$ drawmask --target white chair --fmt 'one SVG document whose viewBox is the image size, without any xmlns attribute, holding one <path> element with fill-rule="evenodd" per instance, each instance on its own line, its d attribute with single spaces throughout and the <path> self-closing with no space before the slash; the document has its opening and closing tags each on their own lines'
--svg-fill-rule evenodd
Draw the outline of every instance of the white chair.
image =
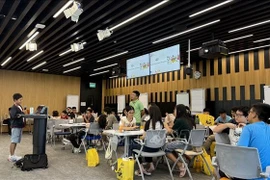
<svg viewBox="0 0 270 180">
<path fill-rule="evenodd" d="M 79 148 L 81 148 L 81 146 L 83 146 L 85 151 L 85 154 L 87 150 L 86 145 L 86 141 L 88 141 L 97 140 L 101 142 L 104 150 L 106 149 L 105 146 L 104 141 L 103 143 L 101 132 L 103 131 L 100 128 L 98 123 L 96 122 L 92 122 L 94 123 L 90 123 L 90 127 L 88 128 L 83 129 L 81 130 L 85 132 L 85 133 L 83 137 L 81 139 L 82 141 Z"/>
<path fill-rule="evenodd" d="M 193 180 L 193 178 L 190 172 L 188 165 L 185 161 L 184 159 L 184 155 L 195 157 L 200 155 L 206 165 L 211 175 L 212 176 L 213 176 L 212 172 L 209 166 L 209 165 L 202 154 L 203 154 L 203 150 L 198 151 L 198 152 L 191 150 L 187 150 L 188 146 L 191 146 L 192 148 L 201 149 L 204 141 L 205 131 L 207 130 L 203 129 L 197 129 L 195 130 L 191 130 L 190 133 L 188 141 L 184 140 L 181 142 L 186 145 L 184 149 L 178 149 L 174 150 L 178 153 L 178 158 L 176 162 L 173 165 L 172 170 L 173 170 L 177 163 L 177 162 L 181 160 L 182 164 L 183 162 L 186 169 L 191 180 Z"/>
<path fill-rule="evenodd" d="M 67 136 L 71 134 L 70 132 L 64 132 L 64 129 L 69 129 L 69 128 L 61 126 L 59 125 L 62 124 L 68 124 L 69 122 L 69 120 L 63 119 L 56 119 L 58 120 L 54 120 L 54 124 L 53 129 L 52 137 L 54 144 L 55 147 L 55 136 Z"/>
<path fill-rule="evenodd" d="M 216 143 L 229 144 L 230 144 L 230 140 L 229 137 L 227 133 L 216 133 L 214 134 Z M 217 164 L 217 159 L 215 155 L 213 158 L 212 156 L 212 164 L 215 169 L 215 171 L 217 178 L 220 178 L 219 172 L 219 168 Z M 216 152 L 216 147 L 215 150 Z"/>
<path fill-rule="evenodd" d="M 139 157 L 162 157 L 166 160 L 171 178 L 172 179 L 174 179 L 170 165 L 165 152 L 163 149 L 165 145 L 166 141 L 166 130 L 148 130 L 145 137 L 144 142 L 141 140 L 135 139 L 135 141 L 141 145 L 141 149 L 140 150 L 134 149 L 133 152 L 136 152 L 135 157 L 140 169 L 140 172 L 142 172 L 141 166 L 139 161 Z M 143 150 L 144 146 L 148 147 L 149 148 L 159 148 L 161 149 L 157 152 L 144 152 Z M 141 173 L 142 177 L 143 180 L 145 179 L 143 173 Z"/>
<path fill-rule="evenodd" d="M 47 122 L 47 135 L 46 140 L 48 144 L 50 141 L 52 147 L 53 138 L 52 140 L 53 134 L 54 120 L 52 119 L 48 119 Z"/>
<path fill-rule="evenodd" d="M 237 178 L 246 179 L 264 178 L 267 179 L 268 175 L 268 174 L 262 172 L 261 164 L 260 161 L 258 151 L 256 148 L 246 147 L 232 146 L 230 145 L 217 143 L 216 146 L 217 163 L 221 171 L 228 175 L 228 176 Z"/>
<path fill-rule="evenodd" d="M 229 144 L 230 144 L 230 140 L 228 134 L 226 133 L 215 133 L 214 136 L 215 134 L 215 139 L 216 143 Z"/>
<path fill-rule="evenodd" d="M 75 121 L 77 123 L 83 123 L 84 122 L 82 116 L 81 118 L 77 117 Z"/>
</svg>

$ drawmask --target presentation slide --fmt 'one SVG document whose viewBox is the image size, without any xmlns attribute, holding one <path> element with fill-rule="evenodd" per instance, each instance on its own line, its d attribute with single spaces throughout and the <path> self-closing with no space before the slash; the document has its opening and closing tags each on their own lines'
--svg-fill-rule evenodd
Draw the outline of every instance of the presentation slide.
<svg viewBox="0 0 270 180">
<path fill-rule="evenodd" d="M 172 71 L 179 70 L 180 68 L 180 45 L 175 45 L 161 50 L 150 53 L 150 75 L 155 74 Z"/>
<path fill-rule="evenodd" d="M 125 78 L 129 79 L 138 77 L 147 76 L 149 75 L 149 54 L 145 54 L 147 55 L 140 56 L 132 59 L 127 60 L 126 64 L 127 66 L 127 77 Z"/>
</svg>

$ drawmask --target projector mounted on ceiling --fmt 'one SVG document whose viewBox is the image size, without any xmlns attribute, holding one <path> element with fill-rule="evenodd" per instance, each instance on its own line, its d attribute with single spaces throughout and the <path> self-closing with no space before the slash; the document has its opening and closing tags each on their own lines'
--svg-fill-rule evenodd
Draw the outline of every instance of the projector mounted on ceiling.
<svg viewBox="0 0 270 180">
<path fill-rule="evenodd" d="M 120 76 L 118 77 L 122 76 L 125 76 L 126 74 L 126 69 L 121 67 L 115 67 L 111 69 L 111 76 Z"/>
<path fill-rule="evenodd" d="M 224 42 L 218 39 L 203 43 L 201 48 L 199 50 L 199 56 L 204 58 L 211 59 L 219 57 L 222 57 L 224 55 L 228 55 L 229 51 L 225 44 L 224 43 Z"/>
<path fill-rule="evenodd" d="M 77 23 L 79 19 L 79 16 L 82 14 L 83 10 L 81 7 L 81 4 L 79 2 L 75 2 L 75 0 L 72 7 L 65 10 L 64 13 L 66 18 L 69 19 L 67 18 L 71 17 L 71 20 Z"/>
</svg>

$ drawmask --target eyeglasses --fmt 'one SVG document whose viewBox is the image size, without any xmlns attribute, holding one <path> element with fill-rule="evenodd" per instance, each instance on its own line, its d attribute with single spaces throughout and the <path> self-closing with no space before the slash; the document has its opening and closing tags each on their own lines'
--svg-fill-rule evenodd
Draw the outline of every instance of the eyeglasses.
<svg viewBox="0 0 270 180">
<path fill-rule="evenodd" d="M 242 114 L 235 114 L 235 117 L 241 117 L 245 115 Z"/>
</svg>

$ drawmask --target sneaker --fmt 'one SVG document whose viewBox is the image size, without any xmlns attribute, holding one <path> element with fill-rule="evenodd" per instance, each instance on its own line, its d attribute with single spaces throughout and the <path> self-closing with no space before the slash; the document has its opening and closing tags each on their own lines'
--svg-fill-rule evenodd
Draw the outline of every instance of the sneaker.
<svg viewBox="0 0 270 180">
<path fill-rule="evenodd" d="M 80 153 L 82 151 L 78 148 L 74 148 L 73 151 L 75 153 Z"/>
<path fill-rule="evenodd" d="M 23 158 L 20 156 L 12 155 L 15 157 L 16 161 L 20 160 L 21 159 Z"/>
<path fill-rule="evenodd" d="M 13 162 L 15 162 L 21 159 L 22 159 L 22 157 L 14 155 L 13 156 L 9 155 L 8 160 L 8 161 Z"/>
</svg>

